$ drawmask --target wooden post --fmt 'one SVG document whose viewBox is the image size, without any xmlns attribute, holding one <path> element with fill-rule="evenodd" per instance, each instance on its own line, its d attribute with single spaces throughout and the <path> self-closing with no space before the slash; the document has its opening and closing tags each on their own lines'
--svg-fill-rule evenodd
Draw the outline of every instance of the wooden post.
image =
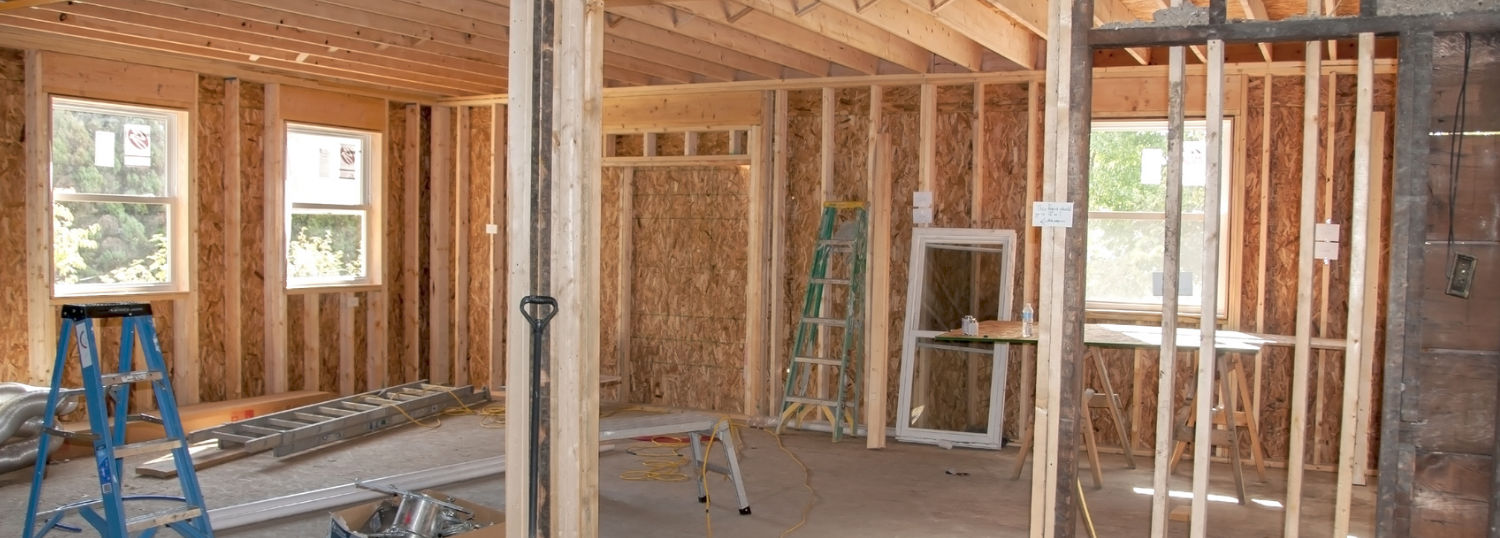
<svg viewBox="0 0 1500 538">
<path fill-rule="evenodd" d="M 1041 109 L 1041 87 L 1039 82 L 1033 81 L 1028 84 L 1026 165 L 1026 194 L 1024 198 L 1026 219 L 1023 224 L 1025 248 L 1025 262 L 1023 266 L 1023 303 L 1036 304 L 1037 295 L 1039 264 L 1032 260 L 1038 260 L 1039 229 L 1032 227 L 1032 202 L 1040 200 L 1041 175 L 1043 167 L 1039 165 L 1036 150 L 1043 145 L 1043 123 L 1038 120 Z M 1033 436 L 1036 430 L 1033 420 L 1035 405 L 1034 399 L 1036 386 L 1033 382 L 1035 374 L 1036 346 L 1023 346 L 1022 350 L 1017 434 L 1023 439 Z M 1026 458 L 1026 454 L 1017 454 L 1017 462 L 1012 479 L 1018 479 Z"/>
<path fill-rule="evenodd" d="M 428 180 L 430 195 L 430 217 L 428 251 L 430 272 L 428 320 L 429 324 L 429 376 L 433 383 L 445 384 L 451 382 L 453 356 L 451 352 L 452 308 L 450 297 L 452 290 L 451 258 L 453 232 L 451 215 L 452 201 L 452 133 L 451 107 L 435 106 L 431 108 L 430 174 Z"/>
<path fill-rule="evenodd" d="M 509 224 L 506 218 L 508 187 L 506 107 L 497 103 L 491 110 L 491 123 L 492 161 L 490 183 L 491 224 L 496 227 L 496 232 L 490 235 L 491 251 L 490 262 L 489 333 L 491 338 L 487 386 L 494 392 L 502 386 L 507 368 L 507 358 L 513 356 L 508 354 L 506 321 L 513 313 L 507 309 L 509 305 L 507 285 L 507 248 L 510 237 Z M 627 378 L 624 387 L 629 387 Z"/>
<path fill-rule="evenodd" d="M 288 218 L 285 200 L 285 126 L 280 111 L 280 84 L 268 83 L 264 90 L 264 116 L 265 130 L 263 138 L 264 200 L 264 251 L 263 255 L 264 287 L 264 331 L 265 389 L 269 395 L 288 391 L 287 350 L 286 247 L 286 226 Z"/>
<path fill-rule="evenodd" d="M 598 535 L 598 489 L 599 259 L 601 203 L 600 179 L 602 160 L 601 145 L 603 2 L 579 0 L 560 0 L 557 4 L 557 96 L 552 214 L 552 273 L 558 308 L 554 331 L 559 335 L 577 335 L 553 339 L 554 427 L 554 436 L 549 440 L 555 462 L 553 486 L 556 535 L 587 538 Z"/>
<path fill-rule="evenodd" d="M 200 348 L 200 325 L 197 315 L 202 298 L 198 276 L 200 264 L 196 225 L 200 220 L 198 180 L 184 177 L 182 194 L 172 206 L 181 219 L 176 222 L 169 222 L 169 234 L 174 245 L 180 245 L 178 252 L 185 253 L 184 259 L 174 259 L 172 263 L 174 274 L 188 282 L 186 295 L 173 300 L 173 325 L 170 368 L 175 400 L 178 405 L 190 405 L 200 402 L 200 362 L 202 355 Z M 197 121 L 189 120 L 182 130 L 188 150 L 177 158 L 176 165 L 187 171 L 197 171 L 198 148 Z M 199 110 L 198 92 L 194 92 L 192 111 Z M 230 163 L 221 163 L 227 169 Z"/>
<path fill-rule="evenodd" d="M 765 360 L 767 333 L 765 310 L 765 278 L 766 228 L 768 184 L 761 148 L 760 128 L 751 129 L 751 163 L 749 172 L 748 203 L 746 207 L 748 235 L 747 240 L 746 320 L 745 361 L 743 369 L 744 388 L 742 394 L 742 409 L 746 415 L 756 416 L 763 414 L 760 396 L 763 392 L 765 383 Z"/>
<path fill-rule="evenodd" d="M 550 97 L 537 94 L 537 79 L 544 77 L 550 80 L 551 72 L 535 73 L 543 67 L 536 60 L 545 47 L 535 42 L 537 21 L 542 15 L 535 12 L 539 1 L 519 1 L 511 5 L 508 95 L 506 134 L 504 138 L 507 145 L 507 180 L 497 182 L 506 186 L 506 224 L 505 231 L 507 293 L 504 308 L 513 309 L 532 291 L 532 223 L 534 146 L 538 143 L 534 127 L 539 115 L 550 115 L 550 108 L 538 112 L 536 100 Z M 546 538 L 534 535 L 529 528 L 530 504 L 541 500 L 534 499 L 530 490 L 531 437 L 528 425 L 531 409 L 531 330 L 524 317 L 510 309 L 506 318 L 506 374 L 507 410 L 505 444 L 505 512 L 511 515 L 507 520 L 505 535 L 529 538 Z"/>
<path fill-rule="evenodd" d="M 887 399 L 888 371 L 890 359 L 889 337 L 890 323 L 890 227 L 892 192 L 890 177 L 888 135 L 883 132 L 883 87 L 870 86 L 869 128 L 867 134 L 867 191 L 869 195 L 869 243 L 867 280 L 868 300 L 866 344 L 866 432 L 867 448 L 876 449 L 886 447 Z"/>
<path fill-rule="evenodd" d="M 452 181 L 452 231 L 453 303 L 451 311 L 453 330 L 453 382 L 455 386 L 470 384 L 469 358 L 469 290 L 470 286 L 469 263 L 469 226 L 471 219 L 469 210 L 470 174 L 470 107 L 456 107 L 457 115 L 453 156 L 454 175 Z"/>
<path fill-rule="evenodd" d="M 1373 401 L 1373 368 L 1377 346 L 1372 344 L 1361 347 L 1358 416 L 1357 424 L 1354 485 L 1367 485 L 1368 473 L 1371 468 L 1369 460 L 1369 448 L 1371 441 L 1369 433 Z M 1368 154 L 1370 162 L 1370 194 L 1366 203 L 1367 223 L 1384 223 L 1385 191 L 1384 167 L 1386 121 L 1384 112 L 1373 112 L 1371 116 L 1372 133 L 1370 139 L 1371 146 Z M 1379 297 L 1385 281 L 1381 278 L 1383 258 L 1378 254 L 1385 251 L 1384 242 L 1377 228 L 1377 233 L 1367 233 L 1365 276 L 1365 305 L 1362 314 L 1364 327 L 1373 331 L 1378 327 L 1380 301 L 1369 299 Z"/>
<path fill-rule="evenodd" d="M 1318 222 L 1330 221 L 1333 214 L 1335 144 L 1338 112 L 1337 101 L 1337 90 L 1338 74 L 1330 72 L 1328 76 L 1324 104 L 1326 112 L 1324 136 L 1324 153 L 1321 192 L 1321 215 Z M 1328 371 L 1331 352 L 1325 349 L 1315 349 L 1316 378 L 1312 381 L 1314 410 L 1313 415 L 1311 464 L 1322 466 L 1325 462 L 1324 426 L 1326 419 L 1325 409 L 1328 405 L 1328 391 L 1325 381 L 1325 377 L 1332 374 Z M 1318 282 L 1317 299 L 1318 323 L 1314 334 L 1321 337 L 1329 334 L 1330 289 L 1332 277 L 1331 263 L 1325 261 L 1317 264 Z M 1334 41 L 1329 41 L 1330 59 L 1336 59 L 1332 54 Z"/>
<path fill-rule="evenodd" d="M 836 126 L 835 113 L 836 94 L 834 89 L 826 87 L 821 90 L 820 111 L 819 179 L 821 184 L 818 193 L 818 210 L 821 216 L 821 203 L 833 201 L 836 148 L 835 130 Z M 813 365 L 815 393 L 819 399 L 829 399 L 830 382 L 827 368 Z M 828 326 L 820 324 L 816 326 L 816 343 L 819 357 L 829 357 L 832 344 Z M 820 316 L 831 317 L 832 293 L 822 293 L 819 308 Z M 841 386 L 833 390 L 842 390 Z M 838 421 L 844 417 L 837 417 Z"/>
<path fill-rule="evenodd" d="M 415 223 L 420 214 L 420 161 L 421 105 L 409 104 L 405 107 L 405 131 L 403 143 L 404 162 L 403 179 L 403 210 L 404 220 L 402 278 L 404 340 L 406 347 L 402 362 L 403 382 L 415 382 L 420 376 L 421 347 L 419 317 L 420 307 L 419 226 Z"/>
<path fill-rule="evenodd" d="M 1183 154 L 1185 102 L 1185 48 L 1178 46 L 1169 48 L 1168 95 L 1168 148 L 1166 181 L 1165 234 L 1163 277 L 1162 338 L 1158 363 L 1158 386 L 1154 461 L 1151 536 L 1162 537 L 1167 535 L 1170 482 L 1170 456 L 1174 445 L 1175 365 L 1177 353 L 1176 332 L 1178 323 L 1180 258 L 1181 240 Z"/>
<path fill-rule="evenodd" d="M 1299 534 L 1301 499 L 1307 416 L 1308 372 L 1311 353 L 1313 258 L 1317 179 L 1319 86 L 1321 79 L 1321 49 L 1316 42 L 1308 42 L 1306 48 L 1306 64 L 1304 106 L 1301 204 L 1299 239 L 1297 305 L 1292 386 L 1289 452 L 1287 460 L 1288 471 L 1284 534 L 1285 538 L 1296 538 Z"/>
<path fill-rule="evenodd" d="M 386 350 L 388 323 L 388 306 L 385 299 L 387 286 L 382 286 L 383 289 L 370 292 L 366 297 L 366 330 L 367 340 L 365 364 L 366 372 L 366 386 L 355 388 L 356 392 L 371 390 L 387 386 L 387 372 L 388 356 Z"/>
<path fill-rule="evenodd" d="M 1223 83 L 1224 41 L 1210 40 L 1207 47 L 1208 59 L 1207 76 L 1205 156 L 1206 163 L 1205 188 L 1204 260 L 1200 324 L 1201 341 L 1198 352 L 1197 388 L 1194 401 L 1196 417 L 1194 448 L 1193 489 L 1190 534 L 1194 538 L 1203 538 L 1207 531 L 1207 488 L 1210 475 L 1210 455 L 1213 424 L 1211 413 L 1217 354 L 1215 338 L 1217 318 L 1217 278 L 1219 262 L 1219 232 L 1222 165 Z M 1223 396 L 1228 407 L 1237 405 L 1227 392 Z M 1175 274 L 1164 275 L 1164 281 L 1177 279 Z M 1230 450 L 1240 450 L 1237 445 Z"/>
<path fill-rule="evenodd" d="M 1416 450 L 1405 424 L 1408 420 L 1421 420 L 1416 409 L 1421 387 L 1415 383 L 1416 373 L 1405 368 L 1406 358 L 1419 356 L 1421 349 L 1422 306 L 1425 240 L 1427 224 L 1429 145 L 1411 142 L 1426 139 L 1430 126 L 1430 99 L 1410 99 L 1397 109 L 1392 201 L 1389 276 L 1384 280 L 1389 283 L 1383 385 L 1379 488 L 1376 511 L 1377 536 L 1410 536 Z M 1432 83 L 1433 33 L 1402 33 L 1399 42 L 1398 92 L 1403 95 L 1428 95 Z"/>
<path fill-rule="evenodd" d="M 29 384 L 48 386 L 55 361 L 57 315 L 50 302 L 53 286 L 53 259 L 51 241 L 53 225 L 50 178 L 50 132 L 51 120 L 50 99 L 43 87 L 42 53 L 33 49 L 25 51 L 25 146 L 27 171 L 25 223 L 26 231 L 26 275 L 25 279 L 28 369 Z"/>
<path fill-rule="evenodd" d="M 786 348 L 781 345 L 780 332 L 791 308 L 781 299 L 785 297 L 786 247 L 786 206 L 788 175 L 787 164 L 789 107 L 787 89 L 774 91 L 774 114 L 767 121 L 773 124 L 772 174 L 771 213 L 771 244 L 770 293 L 773 298 L 770 316 L 770 327 L 779 336 L 774 340 L 767 367 L 769 406 L 773 414 L 779 414 L 784 380 L 782 365 Z"/>
<path fill-rule="evenodd" d="M 634 264 L 633 259 L 634 248 L 633 233 L 635 223 L 634 206 L 634 167 L 622 167 L 620 171 L 619 243 L 617 276 L 618 315 L 617 325 L 619 344 L 617 348 L 617 365 L 621 379 L 621 399 L 630 402 L 632 367 L 631 361 L 631 343 L 633 339 L 633 298 L 632 289 Z"/>
<path fill-rule="evenodd" d="M 1032 536 L 1067 537 L 1074 535 L 1078 500 L 1078 444 L 1083 377 L 1080 365 L 1086 350 L 1083 341 L 1085 267 L 1087 243 L 1088 170 L 1091 115 L 1092 57 L 1087 34 L 1092 19 L 1093 1 L 1077 0 L 1070 2 L 1052 2 L 1049 23 L 1046 125 L 1047 129 L 1043 200 L 1072 203 L 1071 227 L 1042 227 L 1041 252 L 1041 297 L 1039 309 L 1039 360 L 1038 389 L 1046 389 L 1045 428 L 1038 426 L 1033 484 Z"/>
<path fill-rule="evenodd" d="M 225 399 L 236 399 L 243 396 L 243 339 L 242 284 L 240 276 L 244 264 L 241 231 L 242 224 L 241 142 L 241 81 L 237 78 L 227 78 L 225 82 L 223 140 L 223 173 L 225 224 L 225 265 L 230 277 L 224 279 L 225 289 L 224 305 L 226 322 L 224 351 L 225 363 Z"/>
<path fill-rule="evenodd" d="M 920 85 L 919 104 L 919 190 L 931 192 L 934 187 L 936 171 L 936 87 L 929 83 Z"/>
<path fill-rule="evenodd" d="M 1374 35 L 1367 33 L 1359 36 L 1354 152 L 1350 271 L 1343 388 L 1336 496 L 1332 536 L 1348 536 L 1354 474 L 1364 470 L 1355 468 L 1356 431 L 1359 414 L 1359 390 L 1364 352 L 1364 314 L 1368 223 L 1368 209 L 1371 169 L 1371 115 L 1373 108 L 1373 71 Z"/>
</svg>

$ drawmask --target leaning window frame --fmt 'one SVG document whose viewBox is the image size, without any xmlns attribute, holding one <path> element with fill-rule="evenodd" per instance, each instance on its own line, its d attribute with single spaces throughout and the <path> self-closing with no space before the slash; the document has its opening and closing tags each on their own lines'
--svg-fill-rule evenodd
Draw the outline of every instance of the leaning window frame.
<svg viewBox="0 0 1500 538">
<path fill-rule="evenodd" d="M 47 110 L 47 136 L 48 194 L 51 200 L 48 209 L 48 223 L 53 222 L 52 215 L 59 202 L 106 203 L 131 203 L 161 205 L 166 208 L 167 276 L 165 283 L 111 283 L 65 284 L 57 282 L 57 266 L 55 260 L 49 264 L 52 298 L 64 298 L 188 292 L 189 256 L 185 251 L 189 241 L 186 218 L 187 210 L 189 135 L 183 131 L 189 127 L 189 111 L 176 108 L 85 98 L 59 94 L 49 94 Z M 160 114 L 167 119 L 167 171 L 166 192 L 164 196 L 59 192 L 53 185 L 51 154 L 53 141 L 52 118 L 60 104 L 64 107 L 79 110 L 110 113 Z M 48 241 L 49 252 L 55 247 L 56 230 L 49 224 Z"/>
<path fill-rule="evenodd" d="M 361 200 L 358 205 L 300 202 L 293 201 L 291 195 L 287 196 L 282 217 L 284 234 L 282 252 L 286 260 L 286 287 L 291 290 L 321 288 L 358 287 L 378 284 L 374 269 L 378 224 L 371 221 L 377 218 L 374 198 L 377 178 L 373 176 L 379 173 L 379 156 L 375 154 L 380 133 L 360 129 L 287 121 L 284 126 L 284 141 L 294 132 L 357 138 L 361 140 L 363 157 L 360 162 Z M 293 277 L 290 252 L 293 236 L 292 216 L 299 213 L 326 214 L 353 214 L 362 216 L 361 225 L 363 274 L 356 277 Z M 288 193 L 293 176 L 285 170 L 283 181 Z M 283 153 L 289 152 L 291 147 L 283 147 Z"/>
<path fill-rule="evenodd" d="M 1219 260 L 1216 291 L 1217 295 L 1215 319 L 1227 319 L 1229 310 L 1230 245 L 1228 240 L 1232 227 L 1231 217 L 1235 170 L 1238 165 L 1232 135 L 1238 117 L 1226 115 L 1223 119 L 1221 139 L 1222 162 L 1221 175 Z M 1165 312 L 1161 303 L 1102 301 L 1085 299 L 1085 310 L 1092 313 L 1114 313 L 1160 315 Z M 1155 128 L 1165 129 L 1169 120 L 1165 118 L 1096 118 L 1091 121 L 1091 134 L 1102 126 L 1110 130 L 1121 130 Z M 1088 211 L 1088 220 L 1095 220 L 1127 218 L 1133 220 L 1165 220 L 1165 212 Z M 1186 305 L 1179 302 L 1178 315 L 1202 316 L 1201 305 Z M 1190 117 L 1185 119 L 1184 126 L 1206 128 L 1206 117 Z M 1206 220 L 1206 214 L 1192 214 L 1183 212 L 1183 220 Z M 1120 216 L 1129 213 L 1151 215 L 1151 218 L 1127 217 Z"/>
</svg>

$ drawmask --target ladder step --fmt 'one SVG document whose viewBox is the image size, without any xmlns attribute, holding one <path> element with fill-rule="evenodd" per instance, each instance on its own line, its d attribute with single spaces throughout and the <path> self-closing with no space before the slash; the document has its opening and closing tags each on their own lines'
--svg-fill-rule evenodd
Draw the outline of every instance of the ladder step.
<svg viewBox="0 0 1500 538">
<path fill-rule="evenodd" d="M 788 396 L 783 399 L 787 402 L 799 403 L 812 405 L 827 406 L 836 406 L 841 403 L 840 401 L 811 398 Z"/>
<path fill-rule="evenodd" d="M 165 452 L 181 446 L 181 439 L 167 438 L 121 445 L 114 448 L 114 457 L 119 458 L 123 458 L 143 454 L 152 454 Z"/>
<path fill-rule="evenodd" d="M 129 532 L 134 532 L 151 528 L 161 527 L 176 522 L 190 519 L 201 516 L 204 512 L 200 506 L 184 505 L 167 510 L 135 516 L 128 519 L 126 527 Z"/>
<path fill-rule="evenodd" d="M 804 317 L 801 322 L 805 323 L 837 327 L 847 327 L 848 324 L 846 319 L 830 318 Z"/>
<path fill-rule="evenodd" d="M 842 366 L 843 362 L 838 359 L 833 359 L 809 357 L 799 357 L 801 356 L 792 358 L 794 362 L 832 366 Z"/>
<path fill-rule="evenodd" d="M 848 285 L 852 282 L 848 279 L 826 278 L 812 278 L 809 282 L 816 284 L 841 285 Z"/>
<path fill-rule="evenodd" d="M 218 432 L 215 436 L 220 442 L 221 446 L 239 446 L 259 438 L 235 434 L 222 432 Z"/>
<path fill-rule="evenodd" d="M 154 381 L 162 379 L 162 373 L 148 370 L 105 374 L 100 375 L 101 385 L 106 387 L 134 383 L 144 381 Z"/>
<path fill-rule="evenodd" d="M 847 250 L 852 250 L 855 243 L 855 240 L 832 239 L 819 239 L 817 245 L 821 248 L 825 248 Z"/>
</svg>

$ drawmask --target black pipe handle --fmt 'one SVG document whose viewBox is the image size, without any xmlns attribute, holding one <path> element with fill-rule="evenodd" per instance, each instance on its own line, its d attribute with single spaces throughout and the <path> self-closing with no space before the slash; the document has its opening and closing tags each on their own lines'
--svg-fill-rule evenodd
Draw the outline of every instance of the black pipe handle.
<svg viewBox="0 0 1500 538">
<path fill-rule="evenodd" d="M 558 304 L 555 298 L 548 296 L 527 296 L 522 299 L 520 306 L 520 310 L 527 321 L 531 324 L 534 329 L 540 329 L 545 327 L 558 310 Z M 527 307 L 533 305 L 537 306 L 538 315 L 534 317 Z M 549 309 L 540 307 L 551 307 Z"/>
</svg>

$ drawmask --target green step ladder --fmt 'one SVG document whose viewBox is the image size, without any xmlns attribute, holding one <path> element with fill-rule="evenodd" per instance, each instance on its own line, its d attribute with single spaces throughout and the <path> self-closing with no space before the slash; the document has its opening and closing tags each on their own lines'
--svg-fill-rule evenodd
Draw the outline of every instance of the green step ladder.
<svg viewBox="0 0 1500 538">
<path fill-rule="evenodd" d="M 856 434 L 859 401 L 862 388 L 858 351 L 862 351 L 864 328 L 864 283 L 867 247 L 867 211 L 865 202 L 825 202 L 802 311 L 791 353 L 777 429 L 778 434 L 791 421 L 801 428 L 807 415 L 817 413 L 827 420 L 835 442 L 842 438 L 846 421 L 849 434 Z M 847 289 L 842 316 L 825 311 L 825 289 L 828 285 Z M 842 274 L 830 277 L 830 265 L 836 255 L 844 258 Z M 826 374 L 831 367 L 838 383 L 830 391 L 818 373 Z M 841 345 L 834 349 L 829 335 L 834 329 L 842 333 Z"/>
<path fill-rule="evenodd" d="M 211 538 L 213 534 L 194 469 L 152 320 L 151 305 L 143 303 L 108 303 L 80 305 L 64 305 L 55 361 L 38 454 L 26 512 L 23 538 L 39 538 L 54 530 L 76 533 L 83 529 L 63 522 L 65 516 L 76 513 L 103 538 L 151 537 L 164 527 L 188 538 Z M 101 496 L 38 512 L 49 444 L 52 436 L 87 439 L 93 444 Z M 182 496 L 150 495 L 125 495 L 122 488 L 122 459 L 129 456 L 169 452 L 175 457 Z M 90 433 L 67 432 L 56 428 L 55 412 L 61 400 L 77 394 L 77 389 L 61 388 L 71 336 L 76 340 Z M 94 335 L 94 318 L 123 318 L 118 373 L 103 373 Z M 149 382 L 160 416 L 130 415 L 128 409 L 131 385 Z M 126 444 L 126 424 L 133 419 L 160 423 L 165 431 L 165 438 Z M 133 351 L 138 337 L 144 356 L 145 370 L 132 370 Z M 126 511 L 126 502 L 142 506 L 143 510 Z"/>
</svg>

